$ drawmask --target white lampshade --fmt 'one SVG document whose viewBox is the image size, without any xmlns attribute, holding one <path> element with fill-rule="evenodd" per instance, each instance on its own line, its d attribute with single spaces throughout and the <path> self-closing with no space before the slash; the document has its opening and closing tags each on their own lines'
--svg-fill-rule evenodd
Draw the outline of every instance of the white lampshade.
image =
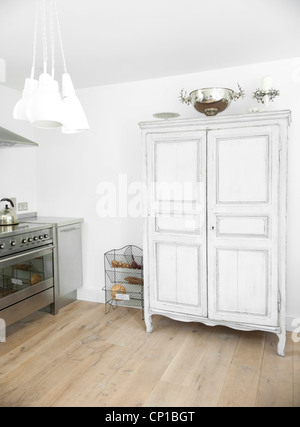
<svg viewBox="0 0 300 427">
<path fill-rule="evenodd" d="M 28 120 L 27 113 L 27 109 L 30 101 L 34 93 L 37 91 L 38 87 L 38 82 L 36 79 L 30 78 L 26 78 L 25 81 L 25 86 L 24 86 L 22 98 L 18 101 L 14 108 L 13 113 L 13 117 L 14 119 L 23 120 Z"/>
<path fill-rule="evenodd" d="M 66 108 L 66 113 L 65 120 L 64 124 L 62 128 L 62 133 L 77 133 L 89 129 L 89 125 L 86 116 L 79 100 L 76 95 L 74 87 L 70 76 L 67 72 L 62 75 L 62 87 L 63 101 Z"/>
<path fill-rule="evenodd" d="M 60 95 L 59 90 L 58 82 L 51 77 L 48 73 L 42 73 L 39 79 L 39 87 L 30 100 L 27 110 L 28 119 L 32 125 L 39 128 L 50 129 L 61 127 L 65 120 L 65 107 Z"/>
</svg>

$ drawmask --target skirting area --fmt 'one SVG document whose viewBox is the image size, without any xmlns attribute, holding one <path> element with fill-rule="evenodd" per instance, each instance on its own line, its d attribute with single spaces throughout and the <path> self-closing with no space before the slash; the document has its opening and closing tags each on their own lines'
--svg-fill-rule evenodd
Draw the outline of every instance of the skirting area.
<svg viewBox="0 0 300 427">
<path fill-rule="evenodd" d="M 159 407 L 248 406 L 277 407 L 281 406 L 300 407 L 300 343 L 294 343 L 288 332 L 285 359 L 276 355 L 277 335 L 261 332 L 241 332 L 222 327 L 210 327 L 194 323 L 184 323 L 158 316 L 153 317 L 154 331 L 151 335 L 146 333 L 140 310 L 134 309 L 118 308 L 105 315 L 104 304 L 76 301 L 60 311 L 56 317 L 44 312 L 38 312 L 9 327 L 7 331 L 6 343 L 0 343 L 0 406 L 19 407 L 91 406 L 100 407 Z"/>
</svg>

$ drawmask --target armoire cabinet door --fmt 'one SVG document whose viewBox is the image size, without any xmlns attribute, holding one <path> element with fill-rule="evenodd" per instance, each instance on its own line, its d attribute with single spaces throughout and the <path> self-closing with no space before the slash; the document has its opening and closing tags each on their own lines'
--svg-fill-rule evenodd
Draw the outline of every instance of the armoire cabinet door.
<svg viewBox="0 0 300 427">
<path fill-rule="evenodd" d="M 279 135 L 277 126 L 260 126 L 251 128 L 219 130 L 208 132 L 208 285 L 209 315 L 210 319 L 274 326 L 278 325 L 278 224 L 279 148 Z"/>
<path fill-rule="evenodd" d="M 197 132 L 152 134 L 148 135 L 147 144 L 147 170 L 148 202 L 147 236 L 148 242 L 149 278 L 150 287 L 149 292 L 149 303 L 151 308 L 170 312 L 201 316 L 207 316 L 206 246 L 206 132 Z"/>
</svg>

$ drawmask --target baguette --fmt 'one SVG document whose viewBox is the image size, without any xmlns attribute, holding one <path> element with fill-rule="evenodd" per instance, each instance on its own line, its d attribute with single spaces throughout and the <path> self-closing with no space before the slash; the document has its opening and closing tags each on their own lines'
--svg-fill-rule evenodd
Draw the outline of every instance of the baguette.
<svg viewBox="0 0 300 427">
<path fill-rule="evenodd" d="M 35 274 L 31 275 L 30 280 L 30 285 L 32 286 L 42 281 L 43 280 L 41 275 L 37 273 L 33 273 Z"/>
<path fill-rule="evenodd" d="M 29 265 L 27 264 L 15 264 L 14 267 L 15 269 L 24 271 L 28 271 L 29 269 Z"/>
<path fill-rule="evenodd" d="M 142 285 L 143 283 L 143 279 L 135 277 L 128 276 L 130 277 L 126 277 L 125 280 L 126 281 L 131 284 L 133 284 Z"/>
</svg>

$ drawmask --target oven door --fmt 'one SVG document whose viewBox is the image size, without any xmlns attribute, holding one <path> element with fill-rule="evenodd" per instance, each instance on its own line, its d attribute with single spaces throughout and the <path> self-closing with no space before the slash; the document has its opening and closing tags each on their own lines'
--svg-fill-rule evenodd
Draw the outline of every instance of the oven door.
<svg viewBox="0 0 300 427">
<path fill-rule="evenodd" d="M 54 302 L 53 256 L 53 250 L 54 246 L 52 244 L 44 247 L 5 257 L 0 260 L 0 317 L 6 321 L 6 324 L 10 324 L 41 308 Z"/>
</svg>

